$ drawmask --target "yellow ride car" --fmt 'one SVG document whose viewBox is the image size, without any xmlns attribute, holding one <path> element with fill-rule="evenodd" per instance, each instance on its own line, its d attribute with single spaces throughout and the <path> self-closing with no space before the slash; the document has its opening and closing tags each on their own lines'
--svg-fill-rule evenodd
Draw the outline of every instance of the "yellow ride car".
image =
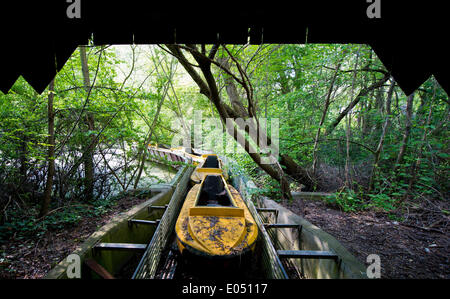
<svg viewBox="0 0 450 299">
<path fill-rule="evenodd" d="M 179 250 L 182 254 L 186 251 L 198 256 L 204 256 L 212 258 L 229 258 L 239 256 L 249 251 L 254 250 L 258 234 L 258 230 L 257 225 L 241 196 L 235 188 L 227 184 L 223 176 L 219 174 L 207 174 L 200 184 L 196 184 L 188 193 L 176 223 L 175 229 L 177 238 L 177 243 Z"/>
</svg>

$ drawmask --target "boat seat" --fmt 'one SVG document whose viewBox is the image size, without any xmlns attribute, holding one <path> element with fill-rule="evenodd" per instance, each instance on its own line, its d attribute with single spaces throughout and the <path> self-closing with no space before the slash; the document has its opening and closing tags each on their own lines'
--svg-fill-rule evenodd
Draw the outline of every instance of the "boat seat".
<svg viewBox="0 0 450 299">
<path fill-rule="evenodd" d="M 217 156 L 207 156 L 207 157 L 202 167 L 203 168 L 219 168 L 219 164 Z"/>
<path fill-rule="evenodd" d="M 227 193 L 224 185 L 220 176 L 209 175 L 205 179 L 198 201 L 197 206 L 233 206 L 231 201 Z"/>
</svg>

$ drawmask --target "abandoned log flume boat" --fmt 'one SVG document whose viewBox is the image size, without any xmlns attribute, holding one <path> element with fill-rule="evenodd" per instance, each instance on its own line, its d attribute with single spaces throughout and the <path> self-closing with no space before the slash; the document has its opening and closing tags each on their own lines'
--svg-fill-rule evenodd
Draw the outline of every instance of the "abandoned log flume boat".
<svg viewBox="0 0 450 299">
<path fill-rule="evenodd" d="M 237 190 L 227 183 L 228 175 L 224 170 L 222 160 L 215 154 L 206 154 L 198 155 L 190 149 L 179 147 L 170 150 L 187 155 L 198 163 L 190 178 L 194 185 L 187 195 L 177 221 L 175 229 L 177 237 L 176 241 L 181 254 L 186 250 L 194 254 L 211 258 L 235 257 L 254 249 L 258 233 L 257 225 L 254 220 Z"/>
<path fill-rule="evenodd" d="M 193 184 L 200 184 L 207 174 L 219 174 L 223 176 L 228 181 L 228 176 L 227 172 L 224 168 L 222 160 L 215 154 L 203 154 L 200 158 L 200 162 L 197 166 L 193 172 L 191 176 L 191 180 Z"/>
<path fill-rule="evenodd" d="M 175 229 L 177 237 L 177 242 L 180 252 L 188 251 L 193 254 L 210 258 L 229 258 L 239 256 L 250 250 L 254 250 L 258 233 L 258 229 L 256 223 L 237 190 L 230 185 L 227 184 L 223 176 L 219 174 L 207 174 L 200 184 L 196 184 L 188 193 L 178 218 Z"/>
<path fill-rule="evenodd" d="M 189 189 L 190 179 L 193 169 L 189 164 L 195 164 L 195 159 L 200 163 L 205 160 L 200 156 L 206 152 L 196 151 L 188 151 L 159 146 L 149 146 L 149 154 L 163 161 L 180 161 L 184 163 L 169 164 L 180 170 L 170 184 L 152 186 L 151 199 L 116 217 L 109 223 L 93 234 L 72 253 L 79 256 L 82 266 L 82 278 L 130 278 L 130 276 L 116 275 L 124 265 L 129 268 L 135 270 L 132 279 L 153 278 L 174 278 L 173 275 L 159 275 L 162 266 L 172 265 L 171 271 L 183 272 L 181 265 L 177 267 L 172 253 L 179 251 L 175 242 L 176 236 L 175 230 L 177 218 L 182 207 Z M 300 217 L 293 214 L 270 200 L 257 200 L 258 209 L 255 207 L 247 192 L 247 188 L 254 188 L 246 177 L 234 175 L 230 183 L 235 189 L 225 183 L 230 194 L 234 189 L 246 205 L 249 213 L 252 217 L 258 230 L 257 239 L 253 247 L 249 245 L 247 251 L 251 253 L 254 248 L 257 268 L 246 273 L 244 278 L 259 279 L 263 278 L 280 279 L 291 278 L 284 269 L 283 262 L 289 260 L 295 260 L 295 269 L 310 278 L 365 278 L 365 267 L 352 256 L 338 241 Z M 69 254 L 68 259 L 64 259 L 47 274 L 45 278 L 52 279 L 68 278 L 67 274 L 71 263 Z M 278 223 L 278 219 L 284 219 L 293 224 Z M 223 158 L 226 164 L 234 164 L 226 158 Z M 276 249 L 271 241 L 275 241 L 280 250 Z M 220 174 L 208 174 L 214 176 L 220 176 Z M 209 255 L 204 253 L 202 259 Z"/>
</svg>

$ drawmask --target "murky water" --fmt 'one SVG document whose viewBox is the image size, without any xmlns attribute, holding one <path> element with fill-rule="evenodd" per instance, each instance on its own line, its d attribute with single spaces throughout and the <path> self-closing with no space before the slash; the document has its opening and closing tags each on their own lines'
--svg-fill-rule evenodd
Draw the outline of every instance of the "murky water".
<svg viewBox="0 0 450 299">
<path fill-rule="evenodd" d="M 146 164 L 146 168 L 143 172 L 141 178 L 139 182 L 139 186 L 148 186 L 149 184 L 168 183 L 173 179 L 177 172 L 178 171 L 169 166 L 153 162 L 148 161 Z"/>
<path fill-rule="evenodd" d="M 133 189 L 137 175 L 137 161 L 134 161 L 133 165 L 127 165 L 127 169 L 125 168 L 123 152 L 119 149 L 114 149 L 104 153 L 104 158 L 96 155 L 95 154 L 94 159 L 99 169 L 103 169 L 106 173 L 111 169 L 115 169 L 115 174 L 120 179 L 122 184 L 127 186 L 127 190 Z M 170 183 L 176 174 L 177 170 L 169 166 L 151 161 L 147 161 L 136 189 L 146 189 L 155 184 Z M 123 186 L 119 184 L 116 177 L 111 174 L 108 177 L 110 191 L 109 196 L 114 196 L 123 191 Z M 106 166 L 105 161 L 106 160 L 109 166 L 109 167 Z"/>
</svg>

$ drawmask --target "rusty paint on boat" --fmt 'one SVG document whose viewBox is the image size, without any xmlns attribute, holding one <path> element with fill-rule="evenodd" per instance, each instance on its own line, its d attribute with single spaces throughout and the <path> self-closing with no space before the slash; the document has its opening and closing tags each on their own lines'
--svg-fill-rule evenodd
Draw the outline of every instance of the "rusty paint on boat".
<svg viewBox="0 0 450 299">
<path fill-rule="evenodd" d="M 257 225 L 242 198 L 236 189 L 226 183 L 225 178 L 219 174 L 207 174 L 200 184 L 196 184 L 189 192 L 184 203 L 176 223 L 177 244 L 182 254 L 186 250 L 197 255 L 220 258 L 238 256 L 254 248 L 258 233 Z"/>
</svg>

